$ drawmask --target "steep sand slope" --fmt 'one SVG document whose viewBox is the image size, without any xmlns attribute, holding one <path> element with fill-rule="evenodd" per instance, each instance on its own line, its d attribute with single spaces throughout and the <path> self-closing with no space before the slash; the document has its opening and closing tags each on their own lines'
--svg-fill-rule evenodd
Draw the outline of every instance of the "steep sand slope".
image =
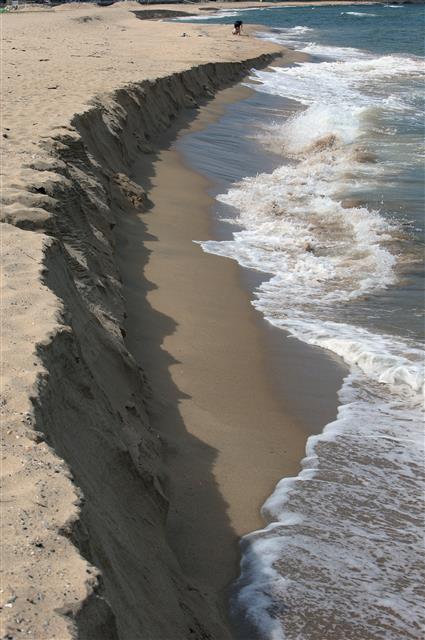
<svg viewBox="0 0 425 640">
<path fill-rule="evenodd" d="M 2 138 L 2 343 L 2 543 L 2 637 L 116 639 L 225 638 L 229 635 L 216 609 L 214 594 L 201 592 L 186 580 L 165 538 L 164 527 L 168 501 L 163 489 L 167 470 L 162 460 L 160 436 L 150 427 L 149 412 L 151 391 L 147 380 L 124 345 L 124 303 L 114 255 L 114 229 L 118 216 L 145 206 L 146 195 L 125 173 L 139 153 L 149 153 L 154 136 L 167 127 L 181 108 L 193 108 L 200 97 L 208 97 L 219 86 L 237 79 L 244 68 L 265 64 L 278 49 L 247 37 L 232 40 L 227 27 L 184 26 L 189 36 L 181 39 L 182 26 L 138 21 L 125 5 L 102 10 L 88 5 L 75 9 L 2 16 L 4 40 Z"/>
</svg>

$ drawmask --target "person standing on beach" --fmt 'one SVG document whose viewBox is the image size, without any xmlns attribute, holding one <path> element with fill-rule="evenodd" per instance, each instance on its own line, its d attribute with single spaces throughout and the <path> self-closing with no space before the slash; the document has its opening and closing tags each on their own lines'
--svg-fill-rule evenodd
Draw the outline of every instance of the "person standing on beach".
<svg viewBox="0 0 425 640">
<path fill-rule="evenodd" d="M 241 35 L 241 34 L 243 23 L 241 20 L 238 20 L 234 22 L 233 36 L 234 35 Z"/>
</svg>

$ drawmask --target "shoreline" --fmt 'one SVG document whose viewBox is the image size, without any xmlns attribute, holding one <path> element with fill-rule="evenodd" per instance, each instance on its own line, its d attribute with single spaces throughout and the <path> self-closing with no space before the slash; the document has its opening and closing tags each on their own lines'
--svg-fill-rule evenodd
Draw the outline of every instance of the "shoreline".
<svg viewBox="0 0 425 640">
<path fill-rule="evenodd" d="M 293 374 L 286 376 L 288 357 L 295 374 L 295 386 L 307 377 L 306 389 L 298 390 L 300 397 L 308 390 L 329 397 L 336 388 L 342 378 L 338 366 L 326 362 L 323 353 L 316 355 L 316 362 L 324 375 L 319 392 L 314 379 L 309 378 L 312 349 L 267 326 L 264 320 L 252 306 L 250 291 L 242 284 L 240 267 L 236 263 L 203 252 L 193 239 L 212 237 L 212 221 L 209 211 L 214 201 L 207 193 L 208 181 L 188 167 L 174 143 L 194 130 L 202 130 L 219 116 L 226 104 L 239 101 L 247 91 L 240 86 L 221 91 L 188 123 L 183 121 L 176 134 L 162 141 L 153 166 L 151 183 L 148 189 L 150 204 L 149 211 L 125 221 L 121 228 L 120 255 L 128 317 L 126 324 L 126 342 L 163 400 L 153 404 L 152 424 L 164 438 L 168 452 L 167 465 L 174 480 L 170 485 L 169 540 L 186 574 L 204 589 L 217 593 L 224 613 L 228 586 L 239 575 L 239 540 L 243 535 L 265 526 L 259 510 L 280 479 L 297 474 L 311 427 L 304 426 L 308 410 L 301 411 L 301 402 L 293 409 L 285 396 Z M 320 432 L 333 408 L 315 406 L 316 414 L 308 417 Z M 136 166 L 131 174 L 137 183 L 145 171 Z M 277 351 L 273 365 L 280 375 L 275 376 L 268 358 Z M 141 296 L 140 285 L 142 271 L 146 299 Z M 161 355 L 152 350 L 152 345 L 160 345 Z"/>
<path fill-rule="evenodd" d="M 234 182 L 262 171 L 269 173 L 281 166 L 281 156 L 265 150 L 256 144 L 242 144 L 237 151 L 222 154 L 213 150 L 216 136 L 220 141 L 229 135 L 239 135 L 238 122 L 238 103 L 245 119 L 254 106 L 248 106 L 251 100 L 256 101 L 257 92 L 239 83 L 235 88 L 224 91 L 225 109 L 215 108 L 222 102 L 221 95 L 207 105 L 201 118 L 191 124 L 191 131 L 186 131 L 173 143 L 184 165 L 198 176 L 202 175 L 207 181 L 206 190 L 210 194 L 208 217 L 210 221 L 209 232 L 196 240 L 230 240 L 233 236 L 234 228 L 220 221 L 221 214 L 213 211 L 218 205 L 215 195 L 226 191 Z M 308 435 L 321 433 L 323 427 L 334 419 L 338 402 L 329 398 L 329 389 L 339 389 L 343 379 L 348 371 L 343 361 L 332 353 L 301 341 L 266 321 L 260 312 L 255 311 L 256 324 L 261 335 L 262 349 L 266 356 L 268 375 L 275 394 L 280 402 L 284 414 L 292 416 Z M 238 286 L 248 295 L 251 308 L 255 290 L 267 277 L 264 273 L 238 266 Z M 236 176 L 232 168 L 232 179 L 225 180 L 215 177 L 210 165 L 215 166 L 221 175 L 220 168 L 227 158 L 232 166 L 238 162 L 237 156 L 241 153 L 252 158 L 249 162 L 240 158 L 244 170 Z M 304 61 L 309 57 L 304 54 L 288 51 L 282 59 L 275 59 L 272 64 L 273 68 Z M 318 379 L 314 367 L 305 364 L 311 356 L 316 362 L 316 355 L 319 369 L 324 373 Z M 223 116 L 227 123 L 214 128 L 214 124 Z M 212 152 L 205 153 L 202 149 L 204 141 Z M 226 258 L 215 256 L 219 259 L 234 262 Z M 190 140 L 187 144 L 184 139 L 189 135 Z M 232 94 L 236 100 L 229 100 Z M 233 115 L 226 114 L 230 109 Z"/>
<path fill-rule="evenodd" d="M 18 46 L 25 41 L 31 51 L 29 23 L 14 26 L 22 73 L 9 76 L 4 91 L 12 87 L 17 100 L 3 113 L 3 222 L 1 231 L 4 273 L 2 301 L 9 309 L 2 325 L 3 349 L 2 426 L 8 425 L 2 440 L 4 579 L 2 628 L 11 635 L 24 632 L 40 639 L 55 637 L 116 640 L 143 635 L 154 638 L 230 638 L 224 600 L 229 581 L 237 574 L 239 537 L 263 524 L 258 509 L 281 477 L 297 472 L 307 436 L 284 411 L 268 376 L 258 314 L 252 308 L 237 265 L 203 253 L 192 241 L 211 232 L 206 181 L 189 170 L 169 142 L 192 127 L 203 126 L 241 93 L 239 88 L 226 89 L 210 102 L 216 91 L 233 84 L 253 65 L 264 66 L 285 50 L 265 41 L 229 38 L 227 26 L 184 25 L 191 37 L 181 60 L 169 62 L 162 39 L 180 37 L 181 25 L 144 23 L 131 16 L 130 6 L 97 21 L 98 7 L 75 7 L 72 28 L 63 12 L 48 14 L 44 49 L 62 44 L 54 30 L 86 27 L 87 78 L 82 82 L 79 63 L 72 63 L 73 41 L 63 50 L 61 91 L 48 98 L 59 69 L 42 65 L 52 58 L 40 58 L 30 71 Z M 100 38 L 109 43 L 109 29 L 115 29 L 115 49 L 137 33 L 138 54 L 155 45 L 157 59 L 151 51 L 147 69 L 133 68 L 135 51 L 127 48 L 117 61 L 102 52 Z M 122 223 L 131 227 L 132 259 L 117 264 L 117 240 Z M 171 218 L 179 193 L 179 209 L 189 214 L 183 226 Z M 194 304 L 203 307 L 195 322 Z M 257 430 L 260 422 L 266 423 L 267 433 Z M 145 283 L 136 281 L 143 267 Z M 105 70 L 105 56 L 114 67 Z M 134 171 L 136 158 L 144 165 Z"/>
</svg>

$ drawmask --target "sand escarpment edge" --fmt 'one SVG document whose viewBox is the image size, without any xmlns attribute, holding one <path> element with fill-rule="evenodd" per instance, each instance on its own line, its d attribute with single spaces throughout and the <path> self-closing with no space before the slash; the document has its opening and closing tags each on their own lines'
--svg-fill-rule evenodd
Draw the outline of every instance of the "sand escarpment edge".
<svg viewBox="0 0 425 640">
<path fill-rule="evenodd" d="M 205 64 L 165 77 L 129 85 L 110 94 L 97 97 L 86 111 L 77 115 L 55 135 L 40 142 L 41 153 L 28 168 L 29 183 L 11 189 L 3 210 L 2 235 L 4 334 L 10 337 L 3 345 L 3 424 L 7 426 L 4 435 L 3 494 L 4 558 L 3 637 L 119 639 L 224 639 L 231 636 L 213 595 L 188 582 L 168 544 L 165 532 L 168 500 L 166 487 L 172 483 L 164 460 L 160 435 L 151 426 L 150 416 L 155 390 L 126 347 L 124 324 L 126 313 L 120 275 L 115 258 L 115 227 L 120 216 L 146 209 L 149 194 L 129 177 L 129 169 L 139 154 L 152 155 L 156 138 L 169 127 L 182 110 L 196 108 L 198 101 L 210 98 L 217 89 L 237 81 L 249 68 L 265 66 L 275 56 L 268 54 L 244 61 Z"/>
</svg>

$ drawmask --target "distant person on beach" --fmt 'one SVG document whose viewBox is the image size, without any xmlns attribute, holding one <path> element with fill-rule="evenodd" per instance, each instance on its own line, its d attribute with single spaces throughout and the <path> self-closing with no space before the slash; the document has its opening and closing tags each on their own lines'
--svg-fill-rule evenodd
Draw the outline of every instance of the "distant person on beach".
<svg viewBox="0 0 425 640">
<path fill-rule="evenodd" d="M 241 34 L 243 23 L 241 20 L 238 20 L 234 22 L 233 36 L 234 35 L 241 35 Z"/>
</svg>

